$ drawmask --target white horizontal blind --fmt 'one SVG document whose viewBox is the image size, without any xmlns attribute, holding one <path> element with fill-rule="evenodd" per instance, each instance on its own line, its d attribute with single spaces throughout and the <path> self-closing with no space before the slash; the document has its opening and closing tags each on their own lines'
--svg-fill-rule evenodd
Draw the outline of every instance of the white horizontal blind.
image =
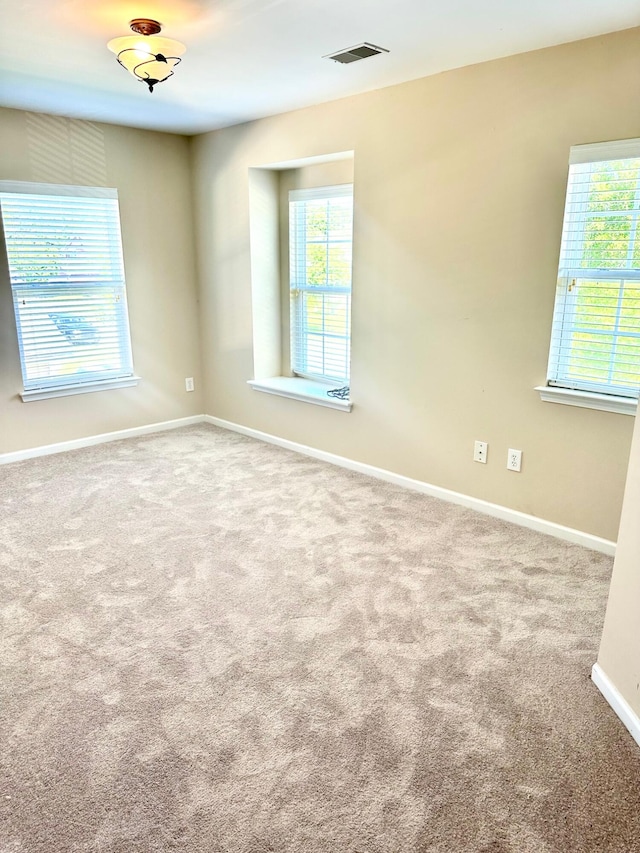
<svg viewBox="0 0 640 853">
<path fill-rule="evenodd" d="M 353 185 L 336 186 L 293 191 L 289 195 L 291 326 L 291 352 L 292 370 L 294 374 L 327 380 L 345 384 L 349 382 L 350 348 L 353 209 Z"/>
<path fill-rule="evenodd" d="M 640 385 L 640 140 L 630 140 L 625 142 L 575 147 L 572 152 L 564 220 L 557 292 L 551 344 L 548 380 L 550 385 L 637 398 Z"/>
<path fill-rule="evenodd" d="M 25 391 L 59 388 L 133 376 L 117 195 L 116 191 L 99 188 L 4 183 L 0 183 L 0 203 L 14 303 Z"/>
</svg>

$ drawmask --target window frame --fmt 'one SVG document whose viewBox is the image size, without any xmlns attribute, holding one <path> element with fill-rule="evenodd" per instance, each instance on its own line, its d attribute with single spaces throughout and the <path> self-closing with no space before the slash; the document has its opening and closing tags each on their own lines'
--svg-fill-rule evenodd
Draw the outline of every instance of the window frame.
<svg viewBox="0 0 640 853">
<path fill-rule="evenodd" d="M 139 378 L 134 372 L 117 190 L 112 188 L 80 186 L 14 181 L 0 181 L 0 216 L 7 268 L 9 272 L 23 385 L 21 396 L 24 402 L 138 385 Z M 99 304 L 108 300 L 107 294 L 111 292 L 117 305 L 110 319 L 116 335 L 110 355 L 117 354 L 118 365 L 117 369 L 87 370 L 84 381 L 82 369 L 65 374 L 60 371 L 52 376 L 34 376 L 30 371 L 34 368 L 39 354 L 47 351 L 46 337 L 30 336 L 25 330 L 28 326 L 28 312 L 21 311 L 19 303 L 29 294 L 40 295 L 44 301 L 57 297 L 71 305 L 65 309 L 73 320 L 82 318 L 72 315 L 77 309 L 73 302 L 81 303 L 93 290 Z M 72 220 L 79 217 L 78 199 L 85 199 L 90 208 L 95 201 L 95 213 L 103 215 L 102 227 L 98 233 L 109 261 L 103 264 L 93 259 L 84 260 L 82 271 L 86 276 L 86 282 L 79 276 L 67 280 L 43 279 L 39 281 L 26 281 L 19 264 L 13 263 L 9 245 L 12 238 L 23 240 L 29 236 L 29 225 L 8 227 L 6 211 L 11 203 L 11 196 L 22 196 L 48 200 L 44 206 L 51 205 L 51 211 L 39 236 L 54 234 L 64 220 L 63 198 L 74 199 L 68 214 Z M 82 365 L 82 357 L 95 360 L 98 349 L 94 347 L 76 358 L 77 365 Z M 25 351 L 25 340 L 31 345 L 34 361 L 30 364 Z M 39 263 L 43 257 L 42 247 L 36 244 L 35 262 Z M 53 361 L 61 351 L 55 346 L 48 349 Z M 56 261 L 64 255 L 57 249 L 52 253 Z M 10 216 L 19 219 L 18 206 Z M 62 332 L 71 343 L 75 343 L 67 332 Z M 99 299 L 100 291 L 106 295 Z M 2 218 L 3 204 L 6 212 Z M 53 321 L 61 332 L 58 322 Z"/>
<path fill-rule="evenodd" d="M 352 257 L 353 245 L 353 182 L 290 190 L 288 194 L 289 226 L 289 281 L 288 285 L 289 299 L 289 353 L 291 374 L 295 377 L 334 387 L 338 384 L 350 385 L 351 335 L 351 306 L 353 263 Z M 295 202 L 318 201 L 349 197 L 351 201 L 351 232 L 349 240 L 323 240 L 318 242 L 327 244 L 348 242 L 351 249 L 350 283 L 348 287 L 332 285 L 312 285 L 307 283 L 306 270 L 306 247 L 311 241 L 307 241 L 307 222 Z M 304 304 L 305 295 L 311 293 L 325 295 L 347 295 L 346 305 L 348 329 L 346 335 L 322 332 L 322 339 L 331 338 L 345 341 L 346 376 L 340 376 L 327 373 L 317 373 L 300 368 L 301 360 L 297 348 L 305 341 Z M 305 260 L 301 262 L 300 245 L 305 247 Z"/>
<path fill-rule="evenodd" d="M 628 266 L 621 268 L 580 266 L 584 256 L 586 230 L 590 221 L 601 212 L 603 217 L 612 215 L 616 209 L 598 211 L 586 209 L 586 195 L 579 196 L 573 181 L 580 181 L 580 166 L 640 158 L 640 138 L 607 143 L 573 146 L 570 152 L 569 167 L 557 284 L 555 297 L 546 386 L 537 387 L 543 400 L 630 414 L 636 413 L 639 386 L 600 381 L 593 377 L 583 379 L 571 377 L 568 363 L 571 356 L 570 346 L 571 336 L 576 334 L 608 336 L 612 341 L 608 355 L 609 381 L 615 366 L 615 354 L 621 339 L 636 339 L 640 350 L 640 331 L 620 330 L 620 323 L 625 284 L 640 282 L 640 267 L 633 264 L 634 241 L 640 234 L 640 178 L 635 187 L 633 201 L 628 209 L 621 209 L 619 215 L 631 218 L 629 230 Z M 579 324 L 577 320 L 581 287 L 589 287 L 589 282 L 609 282 L 618 289 L 614 322 L 612 328 L 600 329 L 588 325 L 589 317 Z"/>
</svg>

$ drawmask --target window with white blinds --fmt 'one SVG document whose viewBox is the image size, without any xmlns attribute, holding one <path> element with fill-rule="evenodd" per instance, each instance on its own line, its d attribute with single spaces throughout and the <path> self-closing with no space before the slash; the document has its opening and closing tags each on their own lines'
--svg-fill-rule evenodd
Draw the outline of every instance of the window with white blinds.
<svg viewBox="0 0 640 853">
<path fill-rule="evenodd" d="M 291 367 L 295 375 L 345 384 L 349 383 L 350 350 L 353 207 L 353 185 L 336 186 L 290 191 L 289 196 L 291 330 Z"/>
<path fill-rule="evenodd" d="M 117 380 L 133 377 L 133 370 L 126 297 L 117 191 L 113 189 L 0 182 L 0 204 L 16 319 L 20 354 L 25 392 L 79 388 L 102 383 L 107 386 Z"/>
<path fill-rule="evenodd" d="M 640 139 L 619 142 L 577 146 L 571 149 L 571 155 L 548 374 L 548 385 L 637 399 L 640 385 Z"/>
</svg>

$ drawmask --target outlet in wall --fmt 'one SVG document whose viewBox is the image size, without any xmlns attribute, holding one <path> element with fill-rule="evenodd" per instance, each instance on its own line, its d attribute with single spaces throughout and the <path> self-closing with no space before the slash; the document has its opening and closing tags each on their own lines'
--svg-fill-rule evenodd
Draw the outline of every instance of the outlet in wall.
<svg viewBox="0 0 640 853">
<path fill-rule="evenodd" d="M 507 469 L 516 472 L 521 472 L 522 456 L 522 451 L 515 449 L 508 449 L 507 465 Z"/>
</svg>

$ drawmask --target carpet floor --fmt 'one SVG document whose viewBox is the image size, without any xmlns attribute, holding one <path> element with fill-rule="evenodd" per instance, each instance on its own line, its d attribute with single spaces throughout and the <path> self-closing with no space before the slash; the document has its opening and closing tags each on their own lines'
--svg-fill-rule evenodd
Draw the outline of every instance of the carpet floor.
<svg viewBox="0 0 640 853">
<path fill-rule="evenodd" d="M 0 470 L 0 581 L 2 629 L 0 853 L 557 853 L 637 853 L 640 849 L 640 751 L 591 682 L 605 607 L 612 560 L 597 553 L 212 427 L 198 426 L 8 465 Z"/>
</svg>

